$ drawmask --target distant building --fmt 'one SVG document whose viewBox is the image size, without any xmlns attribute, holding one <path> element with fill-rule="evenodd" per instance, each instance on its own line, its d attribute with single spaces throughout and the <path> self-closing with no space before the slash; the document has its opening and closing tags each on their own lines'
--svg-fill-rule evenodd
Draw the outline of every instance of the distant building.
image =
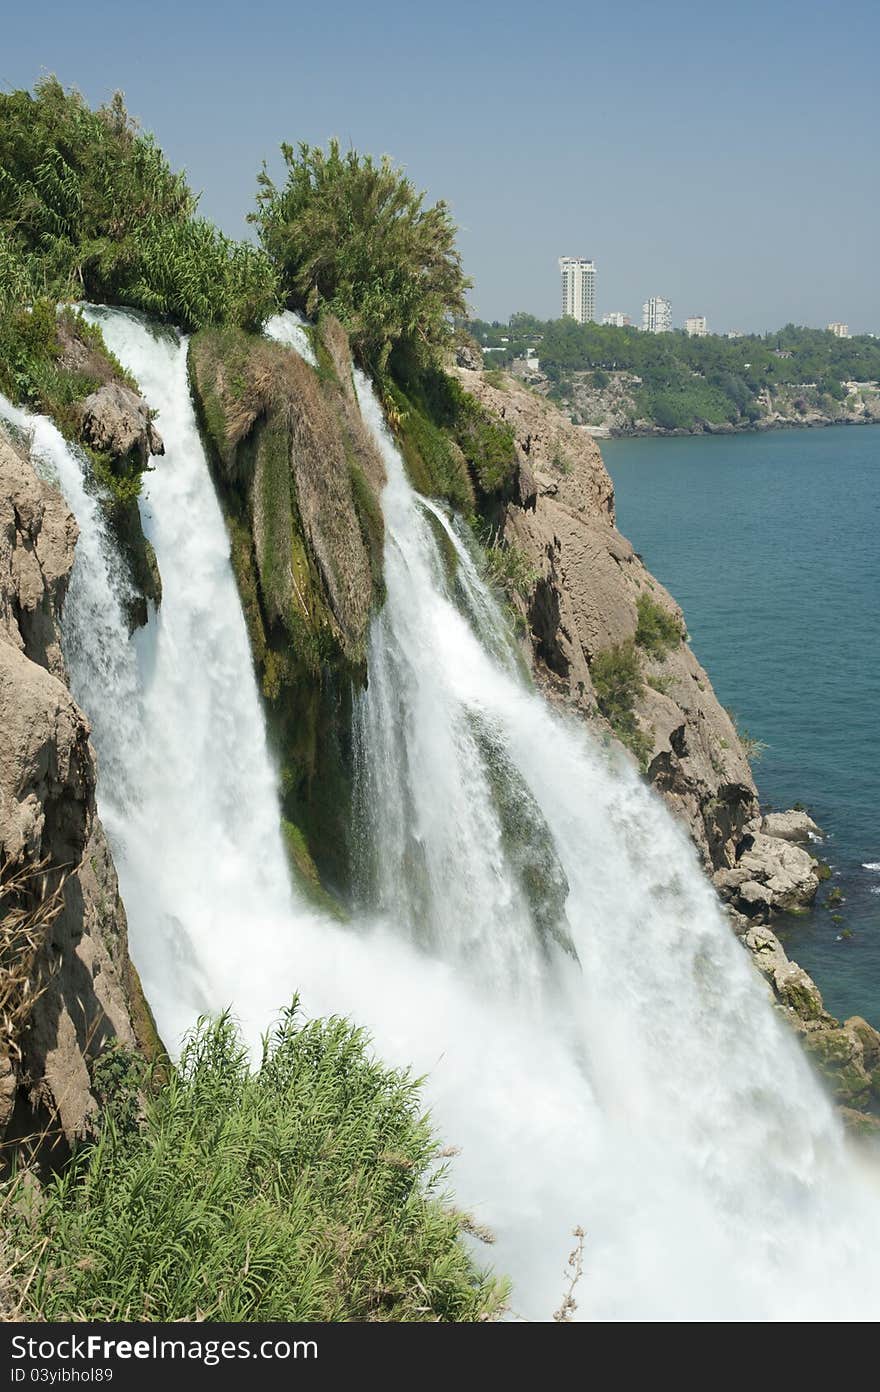
<svg viewBox="0 0 880 1392">
<path fill-rule="evenodd" d="M 686 318 L 685 323 L 685 330 L 689 336 L 707 336 L 708 332 L 706 315 L 696 315 Z"/>
<path fill-rule="evenodd" d="M 737 329 L 727 331 L 725 336 L 729 339 L 737 339 L 743 337 L 743 332 Z"/>
<path fill-rule="evenodd" d="M 841 322 L 832 322 L 827 325 L 827 330 L 839 338 L 849 338 L 849 329 L 848 324 Z"/>
<path fill-rule="evenodd" d="M 602 324 L 607 326 L 624 327 L 631 325 L 631 320 L 629 316 L 620 312 L 609 312 L 604 315 L 601 320 Z"/>
<path fill-rule="evenodd" d="M 590 259 L 571 257 L 561 257 L 558 262 L 561 275 L 562 289 L 562 317 L 573 317 L 579 323 L 592 322 L 595 318 L 595 303 L 596 269 L 594 262 Z"/>
<path fill-rule="evenodd" d="M 644 302 L 642 309 L 642 331 L 656 333 L 670 332 L 672 328 L 672 314 L 670 302 L 663 297 L 653 296 Z"/>
</svg>

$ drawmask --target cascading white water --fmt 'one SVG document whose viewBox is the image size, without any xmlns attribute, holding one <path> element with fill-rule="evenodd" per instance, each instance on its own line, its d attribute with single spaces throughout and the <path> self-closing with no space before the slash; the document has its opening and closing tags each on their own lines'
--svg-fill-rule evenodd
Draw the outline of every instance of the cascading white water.
<svg viewBox="0 0 880 1392">
<path fill-rule="evenodd" d="M 490 1000 L 514 1007 L 526 1061 L 510 1088 L 504 1134 L 511 1151 L 496 1169 L 484 1168 L 486 1155 L 464 1154 L 469 1188 L 492 1178 L 489 1223 L 497 1216 L 516 1270 L 549 1276 L 546 1259 L 565 1211 L 588 1230 L 588 1308 L 591 1314 L 800 1316 L 833 1308 L 831 1268 L 846 1290 L 837 1314 L 853 1314 L 850 1261 L 868 1283 L 863 1313 L 880 1309 L 880 1201 L 875 1187 L 866 1191 L 847 1158 L 840 1128 L 793 1038 L 770 1006 L 768 993 L 730 931 L 684 834 L 631 769 L 578 726 L 555 715 L 503 659 L 507 626 L 444 513 L 415 496 L 367 379 L 357 376 L 362 411 L 383 453 L 388 479 L 384 495 L 387 599 L 370 635 L 369 684 L 357 712 L 359 792 L 377 907 L 416 942 L 427 942 Z M 578 958 L 546 941 L 546 899 L 557 900 L 559 864 L 568 886 L 564 934 Z M 533 850 L 549 832 L 558 864 L 541 857 L 522 874 L 523 836 Z M 439 523 L 456 555 L 458 574 L 452 579 L 433 530 Z M 492 1057 L 478 1071 L 477 1092 L 492 1089 Z M 486 1034 L 480 1029 L 472 1042 L 478 1057 Z"/>
<path fill-rule="evenodd" d="M 112 837 L 137 960 L 162 1030 L 171 1043 L 199 1010 L 234 1004 L 253 1036 L 298 987 L 311 1013 L 343 1012 L 371 1027 L 382 1056 L 429 1073 L 428 1095 L 440 1131 L 463 1149 L 452 1170 L 457 1199 L 497 1232 L 494 1264 L 514 1277 L 513 1308 L 527 1318 L 548 1318 L 558 1303 L 572 1226 L 587 1229 L 586 1272 L 577 1293 L 581 1316 L 596 1318 L 859 1318 L 880 1309 L 880 1199 L 876 1180 L 849 1156 L 837 1121 L 719 912 L 688 843 L 658 800 L 579 728 L 556 717 L 518 677 L 494 603 L 442 513 L 413 494 L 368 386 L 359 382 L 363 411 L 383 450 L 389 479 L 385 494 L 387 603 L 371 634 L 369 687 L 358 712 L 360 791 L 373 813 L 363 861 L 375 911 L 347 930 L 319 918 L 290 892 L 278 830 L 277 797 L 223 525 L 189 403 L 183 343 L 117 310 L 100 314 L 106 338 L 157 408 L 167 453 L 147 480 L 141 510 L 165 582 L 162 609 L 131 643 L 120 611 L 112 550 L 82 480 L 82 461 L 58 439 L 45 448 L 83 531 L 65 623 L 74 689 L 95 723 L 101 810 Z M 450 582 L 432 528 L 443 525 L 458 557 L 459 577 Z M 532 833 L 541 856 L 522 860 Z"/>
<path fill-rule="evenodd" d="M 264 326 L 263 332 L 268 337 L 282 345 L 293 349 L 313 367 L 317 367 L 318 363 L 308 334 L 305 320 L 294 311 L 286 310 L 271 317 Z"/>
</svg>

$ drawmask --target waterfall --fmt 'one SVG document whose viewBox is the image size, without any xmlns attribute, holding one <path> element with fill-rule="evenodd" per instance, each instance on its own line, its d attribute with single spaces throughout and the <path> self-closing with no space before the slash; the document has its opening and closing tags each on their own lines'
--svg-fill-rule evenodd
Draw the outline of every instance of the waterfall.
<svg viewBox="0 0 880 1392">
<path fill-rule="evenodd" d="M 580 1317 L 616 1319 L 846 1319 L 875 1317 L 880 1304 L 880 1199 L 877 1177 L 850 1154 L 838 1120 L 721 914 L 689 843 L 660 801 L 582 726 L 552 712 L 521 675 L 505 619 L 477 572 L 467 545 L 442 510 L 413 493 L 369 385 L 357 382 L 364 416 L 386 460 L 386 604 L 371 627 L 368 686 L 355 710 L 362 914 L 348 927 L 324 920 L 291 889 L 281 844 L 276 786 L 223 524 L 188 396 L 184 340 L 116 310 L 98 312 L 107 342 L 157 409 L 167 453 L 145 480 L 140 510 L 164 580 L 163 605 L 129 641 L 114 550 L 87 486 L 85 461 L 46 423 L 33 421 L 35 450 L 57 477 L 82 530 L 64 625 L 73 690 L 91 718 L 99 760 L 99 805 L 113 846 L 136 959 L 163 1035 L 172 1046 L 199 1011 L 233 1005 L 253 1040 L 297 988 L 310 1014 L 345 1013 L 372 1029 L 380 1055 L 428 1074 L 427 1098 L 442 1136 L 461 1149 L 450 1171 L 458 1202 L 496 1233 L 496 1247 L 478 1253 L 514 1278 L 513 1310 L 528 1319 L 547 1319 L 559 1303 L 573 1226 L 586 1230 L 585 1274 L 576 1292 Z"/>
<path fill-rule="evenodd" d="M 317 367 L 318 363 L 307 330 L 307 321 L 294 311 L 286 310 L 271 317 L 264 326 L 263 332 L 268 337 L 282 345 L 293 349 L 313 367 Z"/>
</svg>

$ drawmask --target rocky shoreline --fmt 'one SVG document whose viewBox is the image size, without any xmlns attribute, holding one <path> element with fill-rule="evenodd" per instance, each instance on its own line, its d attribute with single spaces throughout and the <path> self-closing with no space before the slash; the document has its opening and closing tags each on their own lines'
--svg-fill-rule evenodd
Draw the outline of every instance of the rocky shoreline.
<svg viewBox="0 0 880 1392">
<path fill-rule="evenodd" d="M 714 424 L 704 423 L 691 429 L 668 429 L 652 424 L 611 428 L 583 426 L 586 431 L 597 438 L 622 439 L 630 438 L 699 437 L 707 435 L 718 436 L 767 433 L 778 430 L 797 429 L 817 429 L 836 426 L 880 425 L 880 417 L 848 416 L 839 417 L 823 416 L 805 417 L 780 417 L 776 419 L 762 419 L 752 423 L 735 424 L 731 423 Z"/>
</svg>

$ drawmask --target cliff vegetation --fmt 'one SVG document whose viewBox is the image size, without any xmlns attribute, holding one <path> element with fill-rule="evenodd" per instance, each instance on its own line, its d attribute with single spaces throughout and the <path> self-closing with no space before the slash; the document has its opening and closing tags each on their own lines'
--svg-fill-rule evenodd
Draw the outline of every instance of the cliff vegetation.
<svg viewBox="0 0 880 1392">
<path fill-rule="evenodd" d="M 840 339 L 831 332 L 789 325 L 764 335 L 690 337 L 681 331 L 654 335 L 629 327 L 579 323 L 570 318 L 542 322 L 527 314 L 515 314 L 508 324 L 469 321 L 467 328 L 485 354 L 485 366 L 491 370 L 517 365 L 517 371 L 528 372 L 523 356 L 536 353 L 540 371 L 532 374 L 534 386 L 559 404 L 579 423 L 615 434 L 765 428 L 779 424 L 805 424 L 880 420 L 880 342 L 866 335 Z"/>
</svg>

